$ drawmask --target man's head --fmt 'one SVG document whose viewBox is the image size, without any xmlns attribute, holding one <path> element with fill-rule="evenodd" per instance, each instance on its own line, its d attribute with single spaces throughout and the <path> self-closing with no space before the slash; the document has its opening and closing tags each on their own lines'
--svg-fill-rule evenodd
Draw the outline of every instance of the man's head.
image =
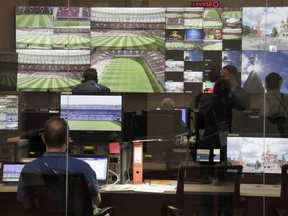
<svg viewBox="0 0 288 216">
<path fill-rule="evenodd" d="M 271 73 L 267 75 L 265 79 L 266 85 L 266 89 L 269 90 L 280 90 L 282 83 L 283 79 L 279 74 L 275 72 L 271 72 Z"/>
<path fill-rule="evenodd" d="M 51 118 L 47 120 L 44 127 L 44 131 L 42 135 L 43 142 L 44 142 L 47 148 L 60 149 L 64 147 L 67 143 L 67 136 L 68 136 L 67 132 L 69 131 L 67 122 L 63 119 L 58 117 L 51 117 Z"/>
<path fill-rule="evenodd" d="M 98 82 L 98 77 L 97 70 L 93 68 L 88 68 L 90 69 L 86 69 L 83 74 L 83 82 L 84 82 L 91 80 L 95 80 L 93 81 Z"/>
<path fill-rule="evenodd" d="M 235 86 L 237 83 L 237 68 L 235 66 L 231 65 L 227 65 L 223 67 L 220 73 L 221 80 L 222 79 L 228 81 L 230 86 L 231 87 Z"/>
<path fill-rule="evenodd" d="M 172 98 L 166 97 L 168 98 L 164 98 L 161 102 L 161 110 L 173 110 L 174 108 L 174 100 Z"/>
</svg>

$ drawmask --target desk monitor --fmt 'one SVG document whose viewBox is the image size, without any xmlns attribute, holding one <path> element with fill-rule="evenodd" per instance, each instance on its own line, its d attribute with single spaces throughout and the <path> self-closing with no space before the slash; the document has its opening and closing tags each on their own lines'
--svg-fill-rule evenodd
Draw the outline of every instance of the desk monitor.
<svg viewBox="0 0 288 216">
<path fill-rule="evenodd" d="M 182 121 L 186 126 L 187 124 L 188 130 L 190 127 L 191 113 L 189 112 L 191 112 L 190 108 L 184 107 L 175 107 L 174 110 L 181 110 L 182 117 Z"/>
<path fill-rule="evenodd" d="M 208 162 L 210 161 L 209 157 L 210 159 L 210 149 L 196 149 L 196 162 Z"/>
<path fill-rule="evenodd" d="M 179 107 L 179 109 L 169 110 L 153 110 L 147 111 L 147 116 L 148 114 L 149 118 L 154 118 L 151 116 L 156 115 L 162 115 L 173 116 L 174 120 L 174 125 L 173 134 L 177 135 L 185 133 L 187 133 L 187 124 L 185 124 L 186 121 L 187 123 L 187 119 L 185 119 L 185 122 L 183 122 L 183 109 L 185 108 L 180 109 Z M 165 127 L 165 125 L 163 124 L 161 124 L 161 127 Z M 185 110 L 186 113 L 185 114 L 187 118 L 187 111 Z"/>
<path fill-rule="evenodd" d="M 286 138 L 279 138 L 271 137 L 267 138 L 261 137 L 227 137 L 227 162 L 233 165 L 243 165 L 243 172 L 247 177 L 254 176 L 256 181 L 256 176 L 258 176 L 258 181 L 262 181 L 266 175 L 265 181 L 268 182 L 274 177 L 278 176 L 278 181 L 280 181 L 281 171 L 281 166 L 287 163 L 288 153 L 288 147 Z"/>
<path fill-rule="evenodd" d="M 222 162 L 221 157 L 221 149 L 219 148 L 196 148 L 191 152 L 192 154 L 192 156 L 195 161 L 195 162 L 208 163 L 212 164 L 217 163 L 218 163 Z M 194 155 L 195 152 L 195 157 Z"/>
<path fill-rule="evenodd" d="M 95 134 L 95 138 L 99 137 L 103 134 L 112 139 L 111 137 L 121 137 L 122 127 L 123 105 L 123 98 L 121 94 L 109 94 L 107 95 L 61 95 L 60 108 L 61 117 L 67 120 L 72 134 L 83 134 L 87 135 Z"/>
<path fill-rule="evenodd" d="M 94 171 L 95 171 L 99 185 L 102 185 L 107 184 L 108 178 L 109 159 L 109 156 L 107 155 L 73 155 L 73 157 L 78 158 L 76 159 L 82 160 L 89 164 Z"/>
<path fill-rule="evenodd" d="M 201 139 L 195 142 L 189 146 L 191 156 L 195 162 L 206 162 L 212 164 L 216 163 L 220 163 L 226 160 L 226 154 L 225 156 L 226 149 L 225 142 L 224 144 L 222 139 L 221 141 L 221 134 L 219 133 L 215 133 L 211 135 Z M 207 156 L 209 156 L 207 161 Z"/>
<path fill-rule="evenodd" d="M 22 170 L 25 164 L 26 163 L 4 163 L 6 162 L 2 163 L 2 174 L 1 179 L 2 183 L 18 183 L 20 176 Z"/>
<path fill-rule="evenodd" d="M 158 139 L 172 139 L 176 136 L 174 129 L 174 116 L 172 115 L 163 115 L 159 113 L 158 115 L 150 115 L 146 113 L 147 114 L 134 115 L 134 128 L 135 126 L 134 133 L 134 140 Z"/>
<path fill-rule="evenodd" d="M 182 115 L 182 122 L 186 125 L 187 125 L 188 128 L 190 128 L 190 121 L 191 117 L 190 110 L 191 112 L 190 108 L 186 107 L 174 107 L 174 110 L 180 110 Z M 155 110 L 161 110 L 161 108 L 160 107 L 156 107 Z"/>
</svg>

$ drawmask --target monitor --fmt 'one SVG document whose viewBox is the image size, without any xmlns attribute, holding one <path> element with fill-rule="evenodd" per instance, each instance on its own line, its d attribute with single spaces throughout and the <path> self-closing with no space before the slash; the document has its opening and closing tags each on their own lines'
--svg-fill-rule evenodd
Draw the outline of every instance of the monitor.
<svg viewBox="0 0 288 216">
<path fill-rule="evenodd" d="M 2 183 L 18 183 L 20 176 L 22 170 L 25 164 L 26 163 L 15 163 L 6 162 L 2 163 L 2 179 L 1 177 Z"/>
<path fill-rule="evenodd" d="M 135 116 L 135 125 L 136 137 L 141 138 L 139 137 L 145 138 L 143 137 L 150 138 L 173 138 L 177 135 L 179 135 L 187 133 L 187 125 L 184 124 L 182 120 L 182 110 L 151 110 L 146 112 L 141 116 Z"/>
<path fill-rule="evenodd" d="M 18 123 L 19 113 L 18 106 L 19 102 L 18 99 L 18 95 L 14 94 L 5 94 L 1 93 L 0 96 L 0 130 L 18 130 Z"/>
<path fill-rule="evenodd" d="M 108 179 L 109 158 L 109 156 L 107 155 L 73 155 L 73 157 L 78 158 L 76 159 L 82 160 L 89 164 L 91 167 L 95 172 L 97 177 L 98 183 L 100 185 L 106 184 Z"/>
<path fill-rule="evenodd" d="M 250 184 L 270 184 L 274 185 L 277 184 L 281 184 L 281 169 L 282 165 L 287 163 L 286 159 L 288 156 L 287 140 L 284 138 L 268 137 L 231 137 L 233 136 L 227 138 L 227 163 L 234 165 L 243 165 L 243 176 L 241 180 L 243 183 Z"/>
<path fill-rule="evenodd" d="M 146 113 L 144 114 L 137 114 L 133 116 L 134 122 L 134 134 L 133 139 L 136 140 L 157 139 L 172 139 L 175 137 L 174 124 L 174 116 L 172 115 L 161 115 L 160 113 L 157 115 L 150 115 Z"/>
<path fill-rule="evenodd" d="M 287 163 L 288 153 L 287 139 L 283 138 L 251 137 L 236 137 L 228 136 L 227 141 L 227 161 L 233 165 L 243 165 L 243 173 L 275 173 L 280 174 L 282 165 Z"/>
<path fill-rule="evenodd" d="M 191 115 L 190 110 L 191 112 L 190 108 L 184 107 L 174 107 L 174 110 L 181 110 L 182 118 L 182 122 L 186 125 L 187 125 L 188 128 L 190 128 L 190 123 Z"/>
<path fill-rule="evenodd" d="M 123 104 L 123 98 L 121 94 L 97 95 L 66 95 L 62 94 L 60 102 L 60 113 L 61 117 L 67 120 L 71 133 L 93 134 L 93 133 L 97 134 L 115 135 L 116 137 L 121 136 L 122 128 Z"/>
<path fill-rule="evenodd" d="M 226 150 L 225 141 L 221 139 L 222 135 L 224 134 L 218 133 L 218 132 L 204 138 L 198 140 L 189 146 L 191 156 L 192 156 L 193 161 L 198 162 L 205 162 L 210 164 L 219 163 L 226 161 Z"/>
</svg>

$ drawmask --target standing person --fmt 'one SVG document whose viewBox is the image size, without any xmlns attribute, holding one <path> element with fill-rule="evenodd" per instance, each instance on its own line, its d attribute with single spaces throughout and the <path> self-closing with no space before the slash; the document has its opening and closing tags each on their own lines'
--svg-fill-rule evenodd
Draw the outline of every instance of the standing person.
<svg viewBox="0 0 288 216">
<path fill-rule="evenodd" d="M 96 206 L 100 205 L 101 200 L 101 196 L 99 190 L 97 178 L 95 173 L 90 166 L 90 165 L 83 161 L 73 158 L 69 157 L 66 152 L 67 146 L 67 136 L 69 129 L 66 121 L 58 117 L 51 117 L 45 124 L 44 131 L 42 135 L 43 142 L 46 146 L 46 151 L 42 157 L 36 159 L 31 162 L 27 163 L 22 170 L 21 174 L 24 173 L 39 173 L 48 174 L 56 172 L 59 173 L 66 173 L 66 167 L 68 167 L 68 173 L 83 173 L 87 182 L 88 186 L 89 193 L 91 197 L 92 203 Z M 25 209 L 29 210 L 31 206 L 27 192 L 25 188 L 24 188 L 22 176 L 20 176 L 19 185 L 18 183 L 17 200 L 21 202 Z M 68 165 L 67 162 L 67 156 L 68 158 Z"/>
<path fill-rule="evenodd" d="M 250 104 L 250 97 L 247 91 L 242 88 L 239 84 L 237 78 L 237 69 L 235 66 L 231 65 L 227 65 L 223 67 L 220 73 L 220 78 L 228 82 L 230 87 L 229 95 L 233 101 L 234 101 L 236 106 L 235 108 L 238 110 L 245 110 L 249 108 Z"/>
<path fill-rule="evenodd" d="M 268 118 L 265 120 L 269 122 L 266 122 L 266 132 L 269 133 L 280 133 L 282 137 L 287 137 L 288 128 L 282 124 L 285 124 L 285 119 L 288 118 L 288 95 L 280 92 L 281 87 L 283 80 L 283 79 L 279 74 L 275 72 L 270 72 L 265 78 L 265 87 L 267 92 L 265 96 L 265 97 L 262 98 L 260 113 Z M 263 101 L 264 99 L 265 103 L 264 105 Z M 276 131 L 275 129 L 276 126 Z"/>
<path fill-rule="evenodd" d="M 227 65 L 222 68 L 222 69 L 220 73 L 220 77 L 224 80 L 229 83 L 230 88 L 229 93 L 229 95 L 232 100 L 234 104 L 234 108 L 232 111 L 232 115 L 231 132 L 236 133 L 245 133 L 250 131 L 247 131 L 247 122 L 245 122 L 245 115 L 243 111 L 249 109 L 250 107 L 250 96 L 246 90 L 242 88 L 240 84 L 238 83 L 237 76 L 238 72 L 236 67 L 232 65 Z"/>
<path fill-rule="evenodd" d="M 288 111 L 288 95 L 280 92 L 281 87 L 283 80 L 283 79 L 279 74 L 275 72 L 270 72 L 265 78 L 265 87 L 267 92 L 265 101 L 265 116 L 271 116 L 275 114 L 276 113 L 285 113 L 285 111 Z M 261 112 L 264 113 L 264 108 L 262 105 L 261 108 Z"/>
<path fill-rule="evenodd" d="M 230 91 L 229 84 L 224 80 L 220 79 L 216 81 L 213 89 L 213 95 L 204 103 L 199 105 L 198 113 L 204 116 L 204 124 L 205 126 L 203 138 L 213 134 L 219 131 L 224 131 L 231 132 L 232 110 L 234 107 L 234 103 L 229 96 L 229 89 Z"/>
<path fill-rule="evenodd" d="M 94 94 L 103 93 L 107 93 L 111 92 L 110 88 L 107 87 L 98 83 L 98 75 L 97 70 L 93 68 L 90 68 L 84 71 L 82 84 L 72 89 L 72 93 L 74 94 L 81 93 Z"/>
</svg>

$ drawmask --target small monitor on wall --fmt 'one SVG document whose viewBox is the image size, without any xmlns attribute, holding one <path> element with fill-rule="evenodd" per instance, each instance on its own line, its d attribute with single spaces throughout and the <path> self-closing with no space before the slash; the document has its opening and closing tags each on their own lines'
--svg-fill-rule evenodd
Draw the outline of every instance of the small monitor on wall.
<svg viewBox="0 0 288 216">
<path fill-rule="evenodd" d="M 18 117 L 19 119 L 18 112 L 18 95 L 14 94 L 2 94 L 1 92 L 0 97 L 0 130 L 18 130 Z"/>
</svg>

